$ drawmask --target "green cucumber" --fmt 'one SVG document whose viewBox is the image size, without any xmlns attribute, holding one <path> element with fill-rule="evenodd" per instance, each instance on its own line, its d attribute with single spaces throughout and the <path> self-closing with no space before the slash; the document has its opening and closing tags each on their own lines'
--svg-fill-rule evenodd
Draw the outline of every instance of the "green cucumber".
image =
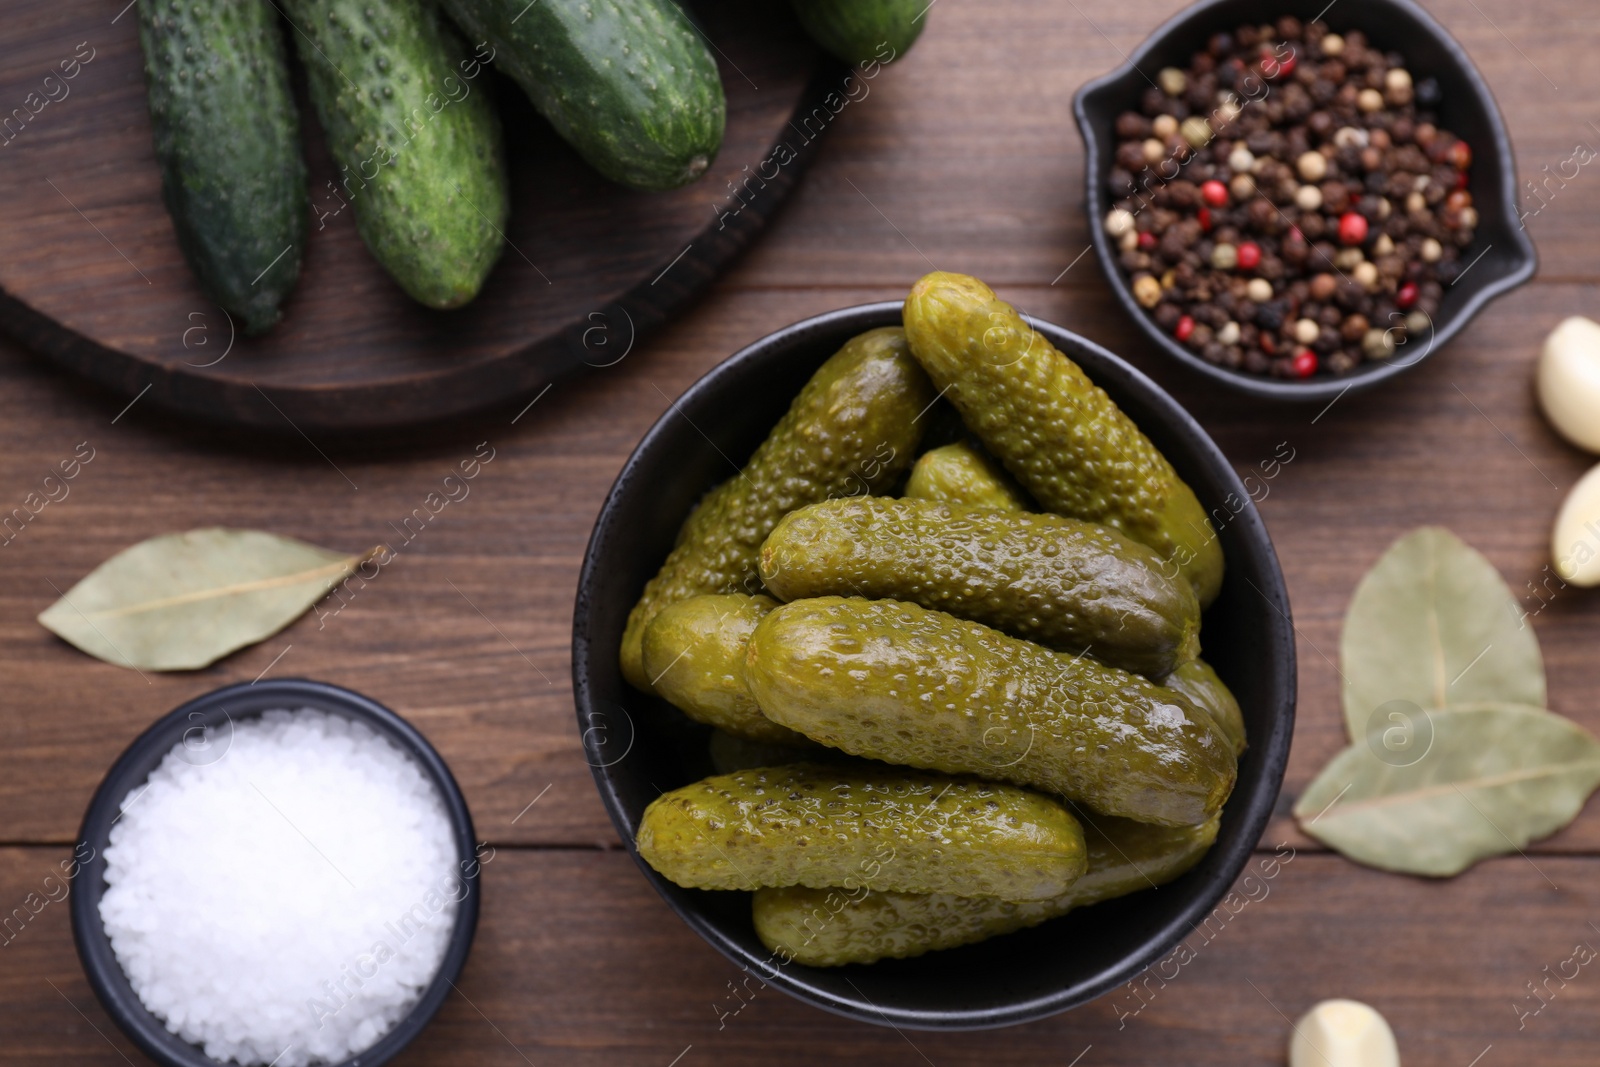
<svg viewBox="0 0 1600 1067">
<path fill-rule="evenodd" d="M 665 606 L 700 594 L 749 592 L 760 588 L 759 559 L 761 545 L 785 514 L 801 506 L 834 497 L 883 491 L 894 483 L 909 464 L 922 432 L 916 416 L 935 398 L 930 384 L 907 350 L 903 330 L 885 326 L 853 337 L 818 369 L 740 473 L 709 491 L 686 519 L 673 549 L 628 616 L 618 656 L 628 683 L 645 692 L 653 692 L 652 677 L 643 666 L 643 638 L 649 624 Z"/>
<path fill-rule="evenodd" d="M 891 62 L 909 50 L 924 27 L 931 0 L 791 0 L 791 5 L 803 27 L 816 43 L 840 60 L 858 66 Z"/>
<path fill-rule="evenodd" d="M 645 807 L 635 839 L 640 857 L 666 878 L 689 889 L 751 890 L 766 886 L 851 886 L 910 893 L 946 892 L 1026 901 L 1053 898 L 1066 891 L 1086 871 L 1085 835 L 1077 819 L 1057 800 L 1002 784 L 925 774 L 894 767 L 800 763 L 717 775 L 661 795 Z"/>
<path fill-rule="evenodd" d="M 139 4 L 140 29 L 156 155 L 161 167 L 163 194 L 181 248 L 205 295 L 237 320 L 246 335 L 261 334 L 279 320 L 281 304 L 298 280 L 307 227 L 306 169 L 300 152 L 299 127 L 276 13 L 265 0 L 148 0 Z"/>
<path fill-rule="evenodd" d="M 419 0 L 286 0 L 316 110 L 341 175 L 341 197 L 353 205 L 358 231 L 375 257 L 409 295 L 429 307 L 450 309 L 474 298 L 501 253 L 509 197 L 499 124 L 480 65 L 432 3 Z"/>
<path fill-rule="evenodd" d="M 762 617 L 779 604 L 768 596 L 740 594 L 694 596 L 663 607 L 645 629 L 641 646 L 643 667 L 656 693 L 694 720 L 750 741 L 793 746 L 802 749 L 815 746 L 807 738 L 767 720 L 760 712 L 744 681 L 743 672 L 750 636 Z"/>
<path fill-rule="evenodd" d="M 948 893 L 915 894 L 864 889 L 790 887 L 758 889 L 753 895 L 752 919 L 759 939 L 782 959 L 810 966 L 833 966 L 915 956 L 1030 927 L 1088 905 L 1167 884 L 1192 868 L 1209 850 L 1219 829 L 1219 816 L 1197 826 L 1167 828 L 1101 815 L 1083 822 L 1088 870 L 1062 894 L 1049 899 L 1016 901 Z"/>
<path fill-rule="evenodd" d="M 966 275 L 935 271 L 916 282 L 904 305 L 903 319 L 911 352 L 989 452 L 997 458 L 1044 510 L 1109 526 L 1152 548 L 1192 583 L 1203 608 L 1220 593 L 1225 564 L 1222 546 L 1203 506 L 1153 442 L 1086 374 L 980 280 Z"/>
<path fill-rule="evenodd" d="M 914 464 L 904 491 L 904 497 L 1017 512 L 1032 510 L 1023 491 L 995 460 L 979 447 L 964 440 L 926 451 Z"/>
<path fill-rule="evenodd" d="M 743 681 L 766 718 L 852 755 L 930 770 L 1004 780 L 1079 802 L 1101 813 L 1167 826 L 1199 824 L 1220 810 L 1235 784 L 1237 769 L 1233 751 L 1211 716 L 1180 694 L 1129 673 L 1002 634 L 981 624 L 905 602 L 829 596 L 793 601 L 767 613 L 751 635 Z"/>
<path fill-rule="evenodd" d="M 496 64 L 518 82 L 541 113 L 593 168 L 612 181 L 636 189 L 659 190 L 685 185 L 705 172 L 718 152 L 724 131 L 726 104 L 716 63 L 699 31 L 671 0 L 444 0 L 452 16 L 476 40 L 486 40 L 494 48 Z"/>
<path fill-rule="evenodd" d="M 1162 574 L 1163 561 L 1154 551 L 1106 527 L 1064 517 L 910 499 L 852 497 L 810 504 L 787 514 L 762 545 L 759 568 L 766 591 L 786 601 L 831 595 L 906 601 L 973 621 L 1059 651 L 1087 653 L 1106 664 L 1158 680 L 1197 655 L 1200 612 L 1192 587 L 1178 576 Z"/>
<path fill-rule="evenodd" d="M 1226 739 L 1236 758 L 1242 755 L 1247 747 L 1247 737 L 1242 711 L 1236 699 L 1211 666 L 1197 658 L 1177 666 L 1160 684 L 1187 698 L 1198 708 L 1210 716 Z"/>
</svg>

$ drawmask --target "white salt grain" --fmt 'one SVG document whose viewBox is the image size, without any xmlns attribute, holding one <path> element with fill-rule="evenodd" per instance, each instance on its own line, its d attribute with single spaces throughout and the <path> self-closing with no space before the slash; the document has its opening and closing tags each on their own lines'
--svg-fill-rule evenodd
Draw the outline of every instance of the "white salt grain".
<svg viewBox="0 0 1600 1067">
<path fill-rule="evenodd" d="M 144 1006 L 214 1060 L 290 1067 L 341 1060 L 374 1044 L 406 1014 L 439 968 L 465 887 L 446 810 L 430 779 L 397 746 L 365 725 L 310 709 L 270 711 L 213 732 L 205 749 L 176 745 L 142 788 L 129 792 L 105 853 L 107 884 L 99 910 L 118 960 Z"/>
</svg>

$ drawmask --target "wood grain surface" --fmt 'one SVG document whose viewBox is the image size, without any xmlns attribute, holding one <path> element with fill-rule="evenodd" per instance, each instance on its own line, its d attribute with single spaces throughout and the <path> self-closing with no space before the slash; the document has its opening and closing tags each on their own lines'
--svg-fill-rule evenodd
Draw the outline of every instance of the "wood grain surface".
<svg viewBox="0 0 1600 1067">
<path fill-rule="evenodd" d="M 494 93 L 504 125 L 512 211 L 500 260 L 475 301 L 458 311 L 431 311 L 408 298 L 367 251 L 353 224 L 360 194 L 338 193 L 339 174 L 300 86 L 312 225 L 299 284 L 284 306 L 284 319 L 260 339 L 234 337 L 232 321 L 203 295 L 180 252 L 162 197 L 148 114 L 136 16 L 104 11 L 98 0 L 17 0 L 0 26 L 0 97 L 20 107 L 0 114 L 0 179 L 18 212 L 0 232 L 0 327 L 94 381 L 202 419 L 321 432 L 415 424 L 482 408 L 501 398 L 531 393 L 578 365 L 604 366 L 682 307 L 756 237 L 808 164 L 840 105 L 824 106 L 845 71 L 813 46 L 782 7 L 763 15 L 730 0 L 704 0 L 693 7 L 717 53 L 727 98 L 727 129 L 721 152 L 702 181 L 668 192 L 640 193 L 604 181 L 559 139 L 510 80 L 490 74 L 464 80 L 451 93 Z"/>
<path fill-rule="evenodd" d="M 1550 523 L 1566 489 L 1594 462 L 1554 436 L 1532 402 L 1532 366 L 1545 332 L 1569 313 L 1599 314 L 1600 178 L 1586 168 L 1527 222 L 1543 257 L 1540 278 L 1494 305 L 1445 351 L 1384 388 L 1321 410 L 1261 405 L 1212 388 L 1160 361 L 1110 303 L 1077 206 L 1081 152 L 1068 107 L 1075 86 L 1110 67 L 1178 6 L 1170 0 L 1097 3 L 943 0 L 916 50 L 839 117 L 811 172 L 764 239 L 688 313 L 613 365 L 560 380 L 529 409 L 515 402 L 477 418 L 366 441 L 198 429 L 75 379 L 15 345 L 0 344 L 0 516 L 21 504 L 82 441 L 95 450 L 65 498 L 42 509 L 0 548 L 0 911 L 16 907 L 64 852 L 101 773 L 138 731 L 183 700 L 227 682 L 296 674 L 354 687 L 410 717 L 448 758 L 497 857 L 486 873 L 483 923 L 460 992 L 400 1064 L 815 1064 L 1281 1064 L 1291 1019 L 1324 996 L 1365 998 L 1389 1014 L 1408 1065 L 1592 1064 L 1600 1027 L 1600 978 L 1586 968 L 1533 1017 L 1529 992 L 1584 942 L 1600 945 L 1600 811 L 1593 803 L 1567 831 L 1444 883 L 1387 875 L 1358 868 L 1298 835 L 1286 813 L 1311 778 L 1343 744 L 1337 663 L 1340 623 L 1355 583 L 1394 538 L 1423 522 L 1445 524 L 1487 555 L 1523 599 L 1545 652 L 1553 708 L 1600 732 L 1600 596 L 1544 584 Z M 634 870 L 596 799 L 573 719 L 567 654 L 574 581 L 594 515 L 625 455 L 680 391 L 725 355 L 774 328 L 832 307 L 896 297 L 933 265 L 981 274 L 1023 309 L 1079 331 L 1138 362 L 1194 411 L 1242 473 L 1288 442 L 1295 452 L 1260 505 L 1285 569 L 1299 635 L 1300 713 L 1284 794 L 1261 847 L 1299 850 L 1265 900 L 1246 909 L 1142 1010 L 1128 989 L 1066 1016 L 1000 1032 L 935 1036 L 848 1023 L 766 992 L 720 1024 L 737 972 L 677 921 Z M 211 524 L 263 527 L 351 550 L 389 538 L 400 558 L 346 603 L 330 602 L 273 639 L 195 674 L 145 677 L 87 659 L 35 625 L 33 616 L 109 553 L 153 533 Z M 1586 57 L 1595 17 L 1582 1 L 1430 0 L 1426 5 L 1471 51 L 1505 109 L 1524 177 L 1556 169 L 1578 142 L 1596 146 L 1600 67 Z M 49 904 L 0 955 L 0 1063 L 143 1063 L 94 1003 L 73 953 L 63 905 Z M 466 499 L 397 533 L 441 477 L 485 441 L 495 452 Z M 12 191 L 15 215 L 34 202 Z"/>
</svg>

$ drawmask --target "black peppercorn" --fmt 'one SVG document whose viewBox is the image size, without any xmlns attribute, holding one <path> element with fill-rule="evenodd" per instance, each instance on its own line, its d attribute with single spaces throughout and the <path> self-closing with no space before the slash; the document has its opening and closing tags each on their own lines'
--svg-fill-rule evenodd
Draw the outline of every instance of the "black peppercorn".
<svg viewBox="0 0 1600 1067">
<path fill-rule="evenodd" d="M 1175 96 L 1154 88 L 1115 120 L 1116 143 L 1107 184 L 1115 209 L 1133 214 L 1112 218 L 1118 264 L 1160 288 L 1148 311 L 1163 334 L 1183 333 L 1184 344 L 1214 364 L 1291 377 L 1348 373 L 1371 355 L 1362 349 L 1374 326 L 1403 318 L 1396 295 L 1402 283 L 1416 288 L 1404 296 L 1410 313 L 1434 314 L 1443 289 L 1471 259 L 1478 214 L 1458 183 L 1471 158 L 1459 138 L 1433 124 L 1442 93 L 1434 79 L 1410 80 L 1402 55 L 1374 50 L 1360 30 L 1344 32 L 1342 48 L 1328 49 L 1329 27 L 1288 17 L 1211 35 L 1178 77 L 1161 79 Z M 1219 182 L 1224 192 L 1199 196 L 1200 183 Z M 1276 66 L 1292 48 L 1292 72 Z M 1241 110 L 1219 109 L 1235 93 Z M 1205 138 L 1194 128 L 1203 118 Z"/>
<path fill-rule="evenodd" d="M 1135 139 L 1142 140 L 1149 137 L 1151 133 L 1151 125 L 1149 119 L 1137 112 L 1127 111 L 1119 114 L 1115 125 L 1116 135 L 1121 139 Z"/>
</svg>

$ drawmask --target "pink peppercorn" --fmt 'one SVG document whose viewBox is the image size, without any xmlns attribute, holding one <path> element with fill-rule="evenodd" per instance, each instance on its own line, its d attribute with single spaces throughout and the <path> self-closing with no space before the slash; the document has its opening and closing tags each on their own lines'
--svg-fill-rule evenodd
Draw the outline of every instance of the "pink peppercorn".
<svg viewBox="0 0 1600 1067">
<path fill-rule="evenodd" d="M 1137 239 L 1138 249 L 1148 252 L 1156 248 L 1158 241 L 1154 233 L 1147 231 L 1139 234 Z"/>
<path fill-rule="evenodd" d="M 1243 270 L 1253 270 L 1259 265 L 1261 258 L 1261 249 L 1255 242 L 1244 242 L 1237 247 L 1237 266 Z"/>
<path fill-rule="evenodd" d="M 1292 358 L 1291 369 L 1296 378 L 1306 378 L 1315 373 L 1318 367 L 1318 359 L 1316 355 L 1311 349 L 1302 347 L 1296 350 Z"/>
<path fill-rule="evenodd" d="M 1292 46 L 1286 56 L 1279 57 L 1272 45 L 1263 44 L 1260 50 L 1260 68 L 1266 77 L 1274 80 L 1286 77 L 1292 74 L 1297 64 L 1297 55 Z"/>
<path fill-rule="evenodd" d="M 1198 210 L 1197 215 L 1197 219 L 1203 231 L 1208 233 L 1212 230 L 1213 222 L 1211 212 L 1209 208 L 1202 205 Z"/>
<path fill-rule="evenodd" d="M 1396 304 L 1402 310 L 1411 308 L 1416 303 L 1419 293 L 1419 289 L 1416 283 L 1412 281 L 1408 281 L 1399 287 L 1396 297 Z"/>
<path fill-rule="evenodd" d="M 1187 342 L 1195 329 L 1195 321 L 1190 315 L 1184 315 L 1178 320 L 1173 332 L 1176 339 L 1180 342 Z"/>
<path fill-rule="evenodd" d="M 1218 180 L 1212 179 L 1203 183 L 1200 190 L 1202 198 L 1208 206 L 1222 208 L 1228 203 L 1229 194 L 1226 185 Z"/>
<path fill-rule="evenodd" d="M 1338 236 L 1341 243 L 1347 245 L 1358 245 L 1366 239 L 1368 232 L 1368 223 L 1366 218 L 1357 212 L 1351 211 L 1341 216 L 1338 226 Z"/>
</svg>

